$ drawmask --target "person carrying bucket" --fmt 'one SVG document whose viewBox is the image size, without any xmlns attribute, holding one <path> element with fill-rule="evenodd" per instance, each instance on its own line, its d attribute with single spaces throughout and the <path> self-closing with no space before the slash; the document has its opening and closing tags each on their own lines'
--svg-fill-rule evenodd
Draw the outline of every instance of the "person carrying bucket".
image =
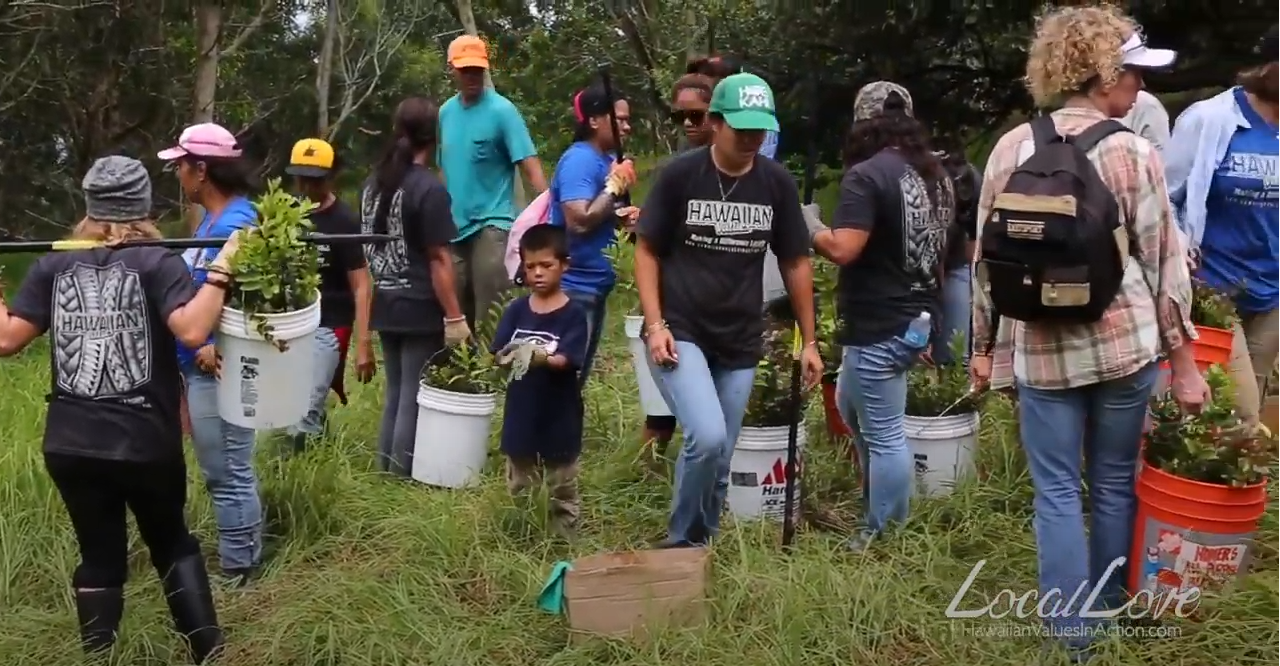
<svg viewBox="0 0 1280 666">
<path fill-rule="evenodd" d="M 377 446 L 378 469 L 407 479 L 411 474 L 418 414 L 416 398 L 423 366 L 445 346 L 460 345 L 472 336 L 454 287 L 454 264 L 449 245 L 455 234 L 450 195 L 429 166 L 437 144 L 437 106 L 425 97 L 409 97 L 395 108 L 392 137 L 373 173 L 365 182 L 361 197 L 361 232 L 396 235 L 396 241 L 365 246 L 374 288 L 369 327 L 379 335 L 383 352 L 386 388 Z"/>
<path fill-rule="evenodd" d="M 572 105 L 575 122 L 574 142 L 557 163 L 550 186 L 551 196 L 550 224 L 565 228 L 569 241 L 570 262 L 563 276 L 564 291 L 587 312 L 590 331 L 586 355 L 579 372 L 580 381 L 585 383 L 601 338 L 608 297 L 616 280 L 614 269 L 604 250 L 615 244 L 618 226 L 628 229 L 633 226 L 639 208 L 632 206 L 619 208 L 618 201 L 635 182 L 634 166 L 630 160 L 616 162 L 614 152 L 616 148 L 610 116 L 612 109 L 620 139 L 630 133 L 628 101 L 616 95 L 611 100 L 602 85 L 595 84 L 575 94 Z"/>
<path fill-rule="evenodd" d="M 376 371 L 376 362 L 369 330 L 372 289 L 368 263 L 361 246 L 354 244 L 320 246 L 321 311 L 320 325 L 315 334 L 316 361 L 310 409 L 301 421 L 290 429 L 295 451 L 305 450 L 308 439 L 321 435 L 325 424 L 326 402 L 331 389 L 336 392 L 344 405 L 347 400 L 343 384 L 344 364 L 349 344 L 354 333 L 356 352 L 356 377 L 362 383 L 370 383 Z M 360 222 L 356 213 L 336 196 L 334 180 L 341 166 L 332 145 L 322 139 L 312 138 L 296 142 L 285 172 L 295 178 L 295 190 L 317 206 L 307 214 L 317 234 L 360 234 Z"/>
<path fill-rule="evenodd" d="M 1280 63 L 1276 62 L 1280 44 L 1274 24 L 1259 42 L 1253 62 L 1238 75 L 1236 87 L 1188 107 L 1177 120 L 1165 154 L 1169 190 L 1198 267 L 1198 275 L 1210 285 L 1233 293 L 1240 320 L 1235 326 L 1233 347 L 1228 369 L 1235 385 L 1237 409 L 1246 421 L 1257 424 L 1280 347 L 1280 283 L 1276 274 L 1280 257 L 1280 193 L 1276 181 L 1277 155 L 1280 151 Z"/>
<path fill-rule="evenodd" d="M 192 441 L 199 465 L 211 496 L 219 535 L 219 553 L 223 578 L 231 586 L 246 585 L 261 565 L 263 513 L 253 459 L 256 431 L 226 422 L 218 411 L 218 357 L 212 335 L 202 344 L 191 348 L 179 344 L 178 356 L 185 384 L 185 396 L 191 424 Z M 220 125 L 208 123 L 189 126 L 181 134 L 175 146 L 157 153 L 159 158 L 175 166 L 174 171 L 185 195 L 206 212 L 194 233 L 194 238 L 227 237 L 237 230 L 256 226 L 258 215 L 248 196 L 253 189 L 249 170 L 235 136 Z M 207 266 L 217 255 L 217 249 L 188 249 L 183 256 L 197 285 L 202 284 L 208 275 Z"/>
<path fill-rule="evenodd" d="M 945 254 L 949 233 L 956 233 L 954 192 L 951 179 L 940 158 L 931 150 L 927 130 L 914 116 L 909 91 L 894 83 L 881 81 L 866 85 L 856 94 L 854 120 L 846 142 L 844 160 L 846 167 L 831 228 L 827 228 L 816 215 L 806 215 L 815 252 L 840 266 L 837 288 L 839 326 L 836 342 L 843 348 L 836 403 L 852 432 L 864 477 L 865 523 L 847 544 L 850 549 L 861 550 L 893 524 L 906 521 L 915 480 L 914 464 L 903 425 L 907 398 L 907 372 L 928 346 L 941 296 Z"/>
<path fill-rule="evenodd" d="M 773 94 L 765 80 L 750 74 L 735 74 L 717 84 L 709 109 L 714 138 L 710 146 L 679 156 L 662 170 L 648 196 L 637 227 L 635 274 L 644 320 L 643 335 L 653 363 L 658 369 L 660 387 L 682 428 L 684 441 L 677 464 L 668 536 L 658 547 L 702 546 L 716 536 L 728 486 L 730 461 L 763 350 L 763 274 L 766 249 L 771 246 L 781 263 L 803 342 L 802 358 L 806 385 L 815 386 L 823 371 L 815 340 L 810 249 L 795 181 L 782 165 L 757 154 L 766 131 L 777 129 Z"/>
<path fill-rule="evenodd" d="M 176 629 L 187 638 L 193 660 L 200 665 L 224 643 L 199 542 L 188 530 L 185 516 L 187 483 L 180 416 L 180 374 L 177 345 L 201 346 L 216 327 L 230 280 L 231 260 L 240 244 L 235 234 L 205 266 L 207 276 L 197 288 L 180 256 L 160 247 L 112 247 L 124 242 L 162 237 L 151 218 L 151 183 L 145 167 L 135 159 L 115 156 L 97 160 L 83 180 L 87 216 L 75 227 L 71 240 L 102 243 L 102 248 L 50 253 L 36 260 L 8 308 L 0 287 L 0 356 L 14 356 L 41 335 L 49 333 L 51 386 L 43 442 L 45 466 L 61 497 L 75 534 L 81 560 L 71 576 L 82 644 L 87 653 L 106 653 L 115 644 L 124 608 L 124 587 L 130 570 L 126 510 L 132 512 L 166 596 Z"/>
<path fill-rule="evenodd" d="M 1175 52 L 1147 47 L 1141 28 L 1114 6 L 1052 8 L 1040 16 L 1030 45 L 1026 80 L 1039 106 L 1062 105 L 1057 111 L 1012 129 L 999 140 L 988 159 L 981 195 L 974 289 L 972 378 L 976 388 L 1017 386 L 1019 428 L 1033 483 L 1040 599 L 1057 591 L 1065 602 L 1079 588 L 1097 589 L 1111 562 L 1128 556 L 1134 535 L 1135 475 L 1148 403 L 1156 377 L 1156 355 L 1163 349 L 1172 364 L 1172 393 L 1185 410 L 1196 411 L 1206 402 L 1209 390 L 1196 367 L 1189 342 L 1196 338 L 1190 315 L 1191 285 L 1156 149 L 1118 122 L 1132 108 L 1146 70 L 1171 65 Z M 1073 255 L 1054 257 L 1055 266 L 1082 266 L 1090 277 L 1086 295 L 1041 269 L 1037 258 L 1017 252 L 1038 228 L 1043 235 L 1064 233 L 1087 239 Z M 1074 658 L 1087 659 L 1093 634 L 1078 601 L 1045 620 Z M 1079 164 L 1085 206 L 1053 204 L 1063 182 L 1045 174 L 1067 174 Z M 1098 607 L 1116 608 L 1126 600 L 1127 563 L 1100 588 Z M 1092 510 L 1087 535 L 1081 495 L 1082 459 Z M 1043 287 L 1022 288 L 1024 274 Z M 1018 311 L 1021 319 L 996 313 Z"/>
<path fill-rule="evenodd" d="M 581 304 L 562 290 L 561 279 L 570 265 L 570 242 L 564 227 L 543 224 L 529 229 L 520 239 L 520 250 L 529 294 L 515 299 L 505 308 L 489 349 L 500 365 L 514 368 L 504 403 L 501 449 L 506 457 L 506 477 L 509 490 L 513 495 L 525 494 L 543 477 L 548 484 L 552 528 L 558 535 L 570 539 L 575 533 L 579 514 L 578 461 L 582 446 L 583 409 L 580 373 L 586 366 L 591 336 L 589 318 Z"/>
</svg>

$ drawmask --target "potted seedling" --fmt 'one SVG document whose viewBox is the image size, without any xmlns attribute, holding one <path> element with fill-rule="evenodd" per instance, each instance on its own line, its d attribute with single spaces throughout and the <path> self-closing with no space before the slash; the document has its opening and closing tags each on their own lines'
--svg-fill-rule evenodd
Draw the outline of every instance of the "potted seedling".
<svg viewBox="0 0 1280 666">
<path fill-rule="evenodd" d="M 1233 384 L 1221 365 L 1209 367 L 1205 376 L 1213 397 L 1195 414 L 1185 413 L 1169 393 L 1152 399 L 1152 427 L 1146 438 L 1136 489 L 1138 501 L 1130 585 L 1133 592 L 1143 590 L 1156 594 L 1219 584 L 1245 571 L 1255 530 L 1267 506 L 1267 481 L 1277 461 L 1277 443 L 1265 429 L 1245 423 L 1235 411 Z"/>
<path fill-rule="evenodd" d="M 491 421 L 496 409 L 500 380 L 499 369 L 487 348 L 471 342 L 444 349 L 431 358 L 422 371 L 417 399 L 418 407 L 412 475 L 415 480 L 429 485 L 450 488 L 469 487 L 479 482 L 487 458 Z"/>
<path fill-rule="evenodd" d="M 771 322 L 764 335 L 764 354 L 757 367 L 752 390 L 731 461 L 728 506 L 731 513 L 741 519 L 768 517 L 780 521 L 784 516 L 784 502 L 787 482 L 786 468 L 789 432 L 794 417 L 791 387 L 793 328 Z M 800 422 L 797 432 L 797 471 L 805 442 L 805 426 Z M 801 495 L 797 487 L 796 496 Z"/>
<path fill-rule="evenodd" d="M 315 204 L 301 201 L 282 189 L 277 178 L 254 204 L 258 215 L 258 227 L 241 238 L 239 249 L 230 262 L 235 279 L 228 292 L 216 340 L 222 365 L 218 394 L 220 417 L 233 424 L 261 430 L 292 426 L 304 416 L 310 404 L 310 391 L 298 378 L 313 376 L 314 334 L 320 323 L 319 256 L 317 247 L 301 239 L 313 228 L 307 216 Z"/>
<path fill-rule="evenodd" d="M 1233 330 L 1239 319 L 1231 294 L 1215 288 L 1198 279 L 1193 279 L 1191 314 L 1192 322 L 1196 328 L 1198 339 L 1192 343 L 1195 360 L 1198 368 L 1204 373 L 1211 365 L 1229 363 L 1234 337 Z"/>
<path fill-rule="evenodd" d="M 658 387 L 650 368 L 648 347 L 642 337 L 644 322 L 640 309 L 638 295 L 634 278 L 634 243 L 617 243 L 606 249 L 615 269 L 617 280 L 613 292 L 613 298 L 621 300 L 627 309 L 624 324 L 642 409 L 646 416 L 670 416 L 671 412 Z"/>
<path fill-rule="evenodd" d="M 913 457 L 918 485 L 923 493 L 932 496 L 944 496 L 951 493 L 957 482 L 974 474 L 979 420 L 978 394 L 970 389 L 970 379 L 964 366 L 958 363 L 935 366 L 920 363 L 907 372 L 907 399 L 903 425 L 908 445 Z M 964 341 L 963 334 L 957 334 L 951 342 L 952 358 L 963 358 Z"/>
</svg>

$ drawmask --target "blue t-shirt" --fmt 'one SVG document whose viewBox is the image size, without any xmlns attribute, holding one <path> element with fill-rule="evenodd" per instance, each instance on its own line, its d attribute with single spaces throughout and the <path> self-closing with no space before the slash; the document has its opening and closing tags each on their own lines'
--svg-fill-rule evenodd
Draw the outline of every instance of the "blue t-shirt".
<svg viewBox="0 0 1280 666">
<path fill-rule="evenodd" d="M 518 212 L 515 206 L 513 188 L 513 166 L 537 154 L 524 120 L 514 104 L 490 88 L 483 92 L 477 102 L 467 106 L 457 94 L 444 103 L 439 112 L 440 143 L 436 160 L 443 170 L 448 192 L 452 200 L 453 218 L 458 230 L 455 241 L 463 240 L 489 225 L 508 231 Z"/>
<path fill-rule="evenodd" d="M 194 236 L 196 238 L 229 237 L 235 230 L 255 226 L 258 218 L 257 212 L 250 200 L 241 196 L 230 200 L 220 214 L 215 216 L 206 211 L 205 215 Z M 185 250 L 183 257 L 192 275 L 194 283 L 199 286 L 205 282 L 207 274 L 205 267 L 217 257 L 219 248 L 192 249 Z M 179 363 L 183 369 L 193 367 L 196 349 L 190 349 L 179 343 L 177 347 Z M 214 339 L 212 334 L 205 344 L 211 344 Z"/>
<path fill-rule="evenodd" d="M 562 203 L 574 201 L 593 201 L 603 190 L 614 155 L 600 152 L 590 142 L 576 142 L 569 147 L 558 162 L 550 186 L 550 224 L 566 226 Z M 616 241 L 616 217 L 611 216 L 587 234 L 569 233 L 570 267 L 561 280 L 564 290 L 600 295 L 611 289 L 616 280 L 614 269 L 604 250 Z"/>
<path fill-rule="evenodd" d="M 538 313 L 532 310 L 527 295 L 513 301 L 505 310 L 493 339 L 491 352 L 496 353 L 511 342 L 534 341 L 547 351 L 548 356 L 565 355 L 569 362 L 569 369 L 557 370 L 546 367 L 531 367 L 523 377 L 509 384 L 506 395 L 501 436 L 501 450 L 509 457 L 521 459 L 540 458 L 549 463 L 561 464 L 571 462 L 582 452 L 583 407 L 578 375 L 586 353 L 588 334 L 587 314 L 573 300 L 552 312 Z"/>
<path fill-rule="evenodd" d="M 1228 291 L 1241 290 L 1236 299 L 1237 308 L 1244 313 L 1257 313 L 1275 310 L 1280 302 L 1280 289 L 1277 284 L 1277 265 L 1280 260 L 1280 211 L 1277 207 L 1280 182 L 1277 178 L 1277 155 L 1280 151 L 1277 127 L 1268 123 L 1251 108 L 1241 88 L 1235 91 L 1236 102 L 1251 126 L 1238 128 L 1231 140 L 1226 154 L 1213 176 L 1206 205 L 1206 224 L 1201 244 L 1202 260 L 1201 277 L 1210 284 Z"/>
</svg>

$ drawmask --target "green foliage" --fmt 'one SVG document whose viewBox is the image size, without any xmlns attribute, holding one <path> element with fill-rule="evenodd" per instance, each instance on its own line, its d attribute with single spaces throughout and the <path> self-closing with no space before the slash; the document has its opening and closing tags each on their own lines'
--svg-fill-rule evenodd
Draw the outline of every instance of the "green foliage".
<svg viewBox="0 0 1280 666">
<path fill-rule="evenodd" d="M 940 416 L 945 411 L 947 416 L 975 412 L 979 407 L 980 397 L 970 392 L 970 378 L 963 364 L 955 362 L 934 367 L 921 363 L 909 370 L 907 377 L 908 385 L 906 409 L 905 413 L 912 416 L 929 417 Z M 950 345 L 953 360 L 964 358 L 964 334 L 957 333 Z"/>
<path fill-rule="evenodd" d="M 771 323 L 764 334 L 764 355 L 757 366 L 752 393 L 748 403 L 743 422 L 745 427 L 769 427 L 790 425 L 793 419 L 791 396 L 791 389 L 793 328 Z"/>
<path fill-rule="evenodd" d="M 1146 438 L 1145 461 L 1156 468 L 1179 477 L 1200 482 L 1235 487 L 1244 487 L 1265 481 L 1277 460 L 1277 441 L 1264 431 L 1247 424 L 1235 413 L 1233 383 L 1221 366 L 1212 366 L 1205 376 L 1212 392 L 1212 399 L 1197 415 L 1184 414 L 1171 394 L 1154 397 L 1152 401 L 1152 429 Z"/>
<path fill-rule="evenodd" d="M 510 299 L 500 299 L 491 306 L 487 315 L 477 323 L 472 340 L 467 343 L 444 349 L 436 354 L 424 367 L 420 377 L 421 382 L 438 389 L 459 393 L 477 395 L 493 394 L 501 390 L 503 383 L 502 373 L 489 349 L 502 315 Z"/>
<path fill-rule="evenodd" d="M 835 340 L 839 326 L 836 294 L 838 273 L 838 267 L 830 262 L 824 261 L 815 261 L 813 265 L 814 275 L 814 290 L 817 306 L 816 321 L 818 349 L 824 363 L 824 381 L 834 382 L 841 363 L 842 350 Z"/>
<path fill-rule="evenodd" d="M 616 274 L 616 280 L 611 299 L 619 299 L 626 305 L 628 314 L 639 314 L 639 299 L 634 274 L 634 267 L 635 245 L 624 241 L 620 241 L 605 248 L 604 252 L 613 266 Z"/>
<path fill-rule="evenodd" d="M 1200 326 L 1229 330 L 1240 320 L 1232 298 L 1227 293 L 1212 287 L 1201 280 L 1193 278 L 1191 317 L 1193 323 Z"/>
<path fill-rule="evenodd" d="M 301 201 L 281 188 L 279 179 L 272 179 L 266 191 L 254 204 L 259 216 L 259 227 L 241 238 L 239 250 L 232 259 L 231 266 L 236 278 L 229 294 L 229 306 L 245 313 L 254 323 L 259 334 L 284 350 L 284 343 L 275 341 L 270 327 L 262 315 L 287 313 L 301 310 L 314 303 L 318 296 L 319 282 L 319 254 L 316 245 L 302 241 L 302 237 L 311 231 L 312 225 L 306 214 L 316 207 L 314 203 Z"/>
</svg>

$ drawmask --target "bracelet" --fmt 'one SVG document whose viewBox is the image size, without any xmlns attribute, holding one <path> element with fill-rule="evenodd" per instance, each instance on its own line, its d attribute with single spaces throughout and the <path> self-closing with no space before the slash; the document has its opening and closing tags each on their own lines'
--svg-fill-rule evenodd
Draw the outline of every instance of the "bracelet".
<svg viewBox="0 0 1280 666">
<path fill-rule="evenodd" d="M 647 325 L 645 331 L 651 333 L 657 331 L 670 328 L 665 320 L 661 320 L 652 324 Z"/>
<path fill-rule="evenodd" d="M 230 284 L 230 280 L 223 280 L 211 281 L 207 279 L 203 284 L 225 291 L 229 288 Z"/>
<path fill-rule="evenodd" d="M 464 322 L 466 319 L 465 315 L 453 318 L 447 318 L 449 317 L 444 318 L 444 324 L 451 324 L 455 323 Z"/>
</svg>

